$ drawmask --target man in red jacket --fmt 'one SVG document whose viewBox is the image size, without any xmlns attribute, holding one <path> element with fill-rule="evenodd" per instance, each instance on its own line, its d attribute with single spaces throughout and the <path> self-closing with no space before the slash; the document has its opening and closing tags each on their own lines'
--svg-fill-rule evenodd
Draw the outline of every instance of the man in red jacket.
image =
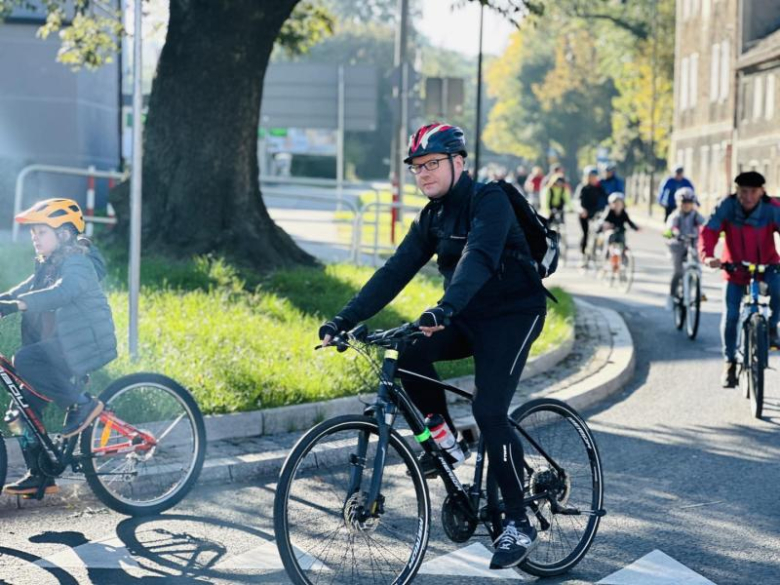
<svg viewBox="0 0 780 585">
<path fill-rule="evenodd" d="M 720 268 L 723 262 L 738 264 L 745 261 L 757 264 L 780 264 L 780 256 L 775 246 L 774 232 L 780 233 L 780 201 L 769 197 L 764 190 L 765 177 L 754 171 L 740 173 L 736 178 L 737 192 L 721 200 L 702 229 L 699 244 L 700 257 L 705 264 L 713 268 Z M 734 387 L 737 383 L 736 360 L 736 347 L 740 302 L 749 281 L 749 274 L 744 269 L 725 273 L 724 310 L 721 322 L 721 333 L 725 362 L 722 383 L 723 387 Z M 768 271 L 763 278 L 769 287 L 771 316 L 769 322 L 770 346 L 777 347 L 777 326 L 780 315 L 780 274 Z M 725 245 L 720 259 L 713 257 L 721 232 L 725 233 Z"/>
</svg>

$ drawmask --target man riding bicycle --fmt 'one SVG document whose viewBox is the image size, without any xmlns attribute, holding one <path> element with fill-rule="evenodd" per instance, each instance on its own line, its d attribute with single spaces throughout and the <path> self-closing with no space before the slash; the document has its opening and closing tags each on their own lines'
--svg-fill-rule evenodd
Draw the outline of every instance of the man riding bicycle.
<svg viewBox="0 0 780 585">
<path fill-rule="evenodd" d="M 506 508 L 505 532 L 499 537 L 490 568 L 507 568 L 521 564 L 537 543 L 536 531 L 528 521 L 523 503 L 523 449 L 519 437 L 511 429 L 506 415 L 532 344 L 542 330 L 546 312 L 546 295 L 531 259 L 529 246 L 506 194 L 498 185 L 490 184 L 478 189 L 464 169 L 467 154 L 463 131 L 457 127 L 436 123 L 423 126 L 411 137 L 406 160 L 419 188 L 430 200 L 418 214 L 397 250 L 333 320 L 320 327 L 320 337 L 326 346 L 335 335 L 376 314 L 395 297 L 435 253 L 444 282 L 444 295 L 437 305 L 423 312 L 418 322 L 425 335 L 400 356 L 398 364 L 404 387 L 423 414 L 441 414 L 454 431 L 444 392 L 430 382 L 402 374 L 404 369 L 438 381 L 434 362 L 474 357 L 476 393 L 472 413 L 485 439 L 491 467 L 501 489 Z"/>
<path fill-rule="evenodd" d="M 745 261 L 757 264 L 779 264 L 780 260 L 774 241 L 774 232 L 780 232 L 780 201 L 769 197 L 764 190 L 765 179 L 760 173 L 753 171 L 740 173 L 736 178 L 737 192 L 722 199 L 702 229 L 699 241 L 699 251 L 702 261 L 711 268 L 720 268 L 723 262 L 737 264 Z M 722 380 L 723 387 L 733 387 L 737 386 L 736 349 L 740 304 L 750 277 L 745 271 L 724 272 L 724 310 L 721 322 L 721 334 L 725 362 Z M 767 272 L 762 276 L 769 289 L 771 315 L 769 319 L 770 347 L 778 347 L 777 325 L 780 314 L 780 274 Z M 725 233 L 725 243 L 721 259 L 714 258 L 714 254 L 721 232 Z"/>
</svg>

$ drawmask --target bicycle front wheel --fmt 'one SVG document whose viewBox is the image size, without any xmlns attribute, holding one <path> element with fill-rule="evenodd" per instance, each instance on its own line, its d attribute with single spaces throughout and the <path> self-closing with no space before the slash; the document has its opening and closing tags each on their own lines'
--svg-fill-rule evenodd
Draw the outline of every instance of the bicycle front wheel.
<svg viewBox="0 0 780 585">
<path fill-rule="evenodd" d="M 348 415 L 328 420 L 316 426 L 300 439 L 286 460 L 277 487 L 274 504 L 274 528 L 278 549 L 288 576 L 297 585 L 319 583 L 342 584 L 382 583 L 403 585 L 411 581 L 421 565 L 428 542 L 430 526 L 430 503 L 427 485 L 410 447 L 394 429 L 390 434 L 380 493 L 375 511 L 366 518 L 362 514 L 374 471 L 373 467 L 378 445 L 378 427 L 373 417 Z"/>
<path fill-rule="evenodd" d="M 595 537 L 603 510 L 603 477 L 600 457 L 591 431 L 576 411 L 565 403 L 554 399 L 539 399 L 530 401 L 513 412 L 511 417 L 519 427 L 524 450 L 527 476 L 525 497 L 550 492 L 560 507 L 578 511 L 572 514 L 554 513 L 550 499 L 538 500 L 535 509 L 528 509 L 528 518 L 538 531 L 539 544 L 521 565 L 523 570 L 533 575 L 543 577 L 558 575 L 570 570 L 585 556 Z"/>
<path fill-rule="evenodd" d="M 8 462 L 7 456 L 7 452 L 4 438 L 0 432 L 0 494 L 2 492 L 6 478 Z"/>
<path fill-rule="evenodd" d="M 157 514 L 175 505 L 189 492 L 197 480 L 203 465 L 206 447 L 206 435 L 203 417 L 194 399 L 186 389 L 168 377 L 149 373 L 139 373 L 120 378 L 110 385 L 100 396 L 105 405 L 105 411 L 81 436 L 80 446 L 84 471 L 87 482 L 95 495 L 107 506 L 121 513 L 136 516 Z"/>
<path fill-rule="evenodd" d="M 764 318 L 757 314 L 751 317 L 749 330 L 750 340 L 747 358 L 748 370 L 748 383 L 750 395 L 751 409 L 753 416 L 760 419 L 762 415 L 764 392 L 764 371 L 767 352 L 767 327 Z"/>
<path fill-rule="evenodd" d="M 699 275 L 695 272 L 691 271 L 686 273 L 685 278 L 687 279 L 688 291 L 688 297 L 686 300 L 686 332 L 689 339 L 694 340 L 698 331 L 700 315 L 701 293 L 701 285 Z"/>
</svg>

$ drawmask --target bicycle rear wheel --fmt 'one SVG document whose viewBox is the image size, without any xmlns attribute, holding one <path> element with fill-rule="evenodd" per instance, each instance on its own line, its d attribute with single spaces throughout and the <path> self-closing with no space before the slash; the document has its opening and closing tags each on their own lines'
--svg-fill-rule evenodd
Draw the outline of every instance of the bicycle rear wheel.
<svg viewBox="0 0 780 585">
<path fill-rule="evenodd" d="M 764 394 L 764 371 L 766 363 L 767 347 L 767 324 L 761 315 L 756 314 L 751 316 L 749 330 L 750 339 L 748 355 L 746 356 L 748 367 L 748 382 L 750 394 L 751 410 L 754 417 L 760 419 L 762 415 Z"/>
<path fill-rule="evenodd" d="M 698 331 L 700 316 L 701 294 L 701 284 L 699 276 L 696 272 L 691 271 L 684 274 L 687 281 L 689 294 L 686 305 L 686 333 L 690 340 L 695 340 Z"/>
<path fill-rule="evenodd" d="M 634 277 L 635 261 L 633 255 L 627 247 L 623 252 L 619 274 L 620 285 L 623 291 L 628 293 L 632 285 Z"/>
<path fill-rule="evenodd" d="M 513 412 L 510 417 L 520 428 L 526 466 L 525 497 L 550 491 L 559 505 L 568 509 L 576 509 L 580 513 L 571 515 L 552 512 L 550 499 L 539 500 L 536 511 L 528 509 L 528 518 L 538 531 L 539 544 L 519 567 L 533 575 L 543 577 L 558 575 L 568 571 L 584 558 L 595 537 L 603 510 L 603 476 L 599 454 L 591 431 L 575 410 L 563 402 L 553 399 L 539 399 L 530 401 Z"/>
<path fill-rule="evenodd" d="M 395 430 L 390 434 L 378 508 L 366 521 L 359 518 L 371 481 L 378 442 L 378 426 L 371 417 L 349 415 L 328 420 L 316 426 L 300 439 L 286 460 L 277 486 L 274 504 L 274 529 L 278 549 L 288 576 L 298 585 L 326 582 L 336 584 L 391 583 L 401 585 L 411 582 L 421 565 L 427 546 L 430 528 L 430 503 L 427 485 L 415 457 L 407 444 Z"/>
<path fill-rule="evenodd" d="M 110 385 L 100 396 L 105 405 L 106 413 L 81 434 L 82 463 L 87 482 L 94 493 L 105 505 L 121 513 L 136 516 L 157 514 L 175 505 L 189 492 L 197 480 L 203 465 L 206 447 L 206 435 L 203 417 L 194 399 L 186 389 L 168 377 L 149 373 L 139 373 L 120 378 Z M 145 440 L 141 433 L 153 437 L 153 441 Z"/>
</svg>

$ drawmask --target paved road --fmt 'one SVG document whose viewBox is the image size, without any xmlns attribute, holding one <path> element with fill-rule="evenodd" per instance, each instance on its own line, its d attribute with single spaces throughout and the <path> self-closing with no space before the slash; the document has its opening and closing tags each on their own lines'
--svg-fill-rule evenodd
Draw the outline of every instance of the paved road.
<svg viewBox="0 0 780 585">
<path fill-rule="evenodd" d="M 627 320 L 637 348 L 637 375 L 624 392 L 586 414 L 600 446 L 605 469 L 607 515 L 590 554 L 570 575 L 546 583 L 629 583 L 633 585 L 671 583 L 755 584 L 780 582 L 780 513 L 777 506 L 780 450 L 780 381 L 777 372 L 768 372 L 767 421 L 755 421 L 738 391 L 719 388 L 721 362 L 717 324 L 720 307 L 718 274 L 706 275 L 708 297 L 700 337 L 693 343 L 673 329 L 671 317 L 663 308 L 669 271 L 659 235 L 649 231 L 629 236 L 639 262 L 635 289 L 626 297 L 571 269 L 554 278 L 589 301 L 619 310 Z M 171 515 L 145 521 L 127 519 L 95 506 L 87 511 L 81 506 L 20 512 L 0 511 L 0 583 L 194 583 L 287 583 L 273 552 L 271 514 L 273 479 L 253 485 L 199 489 Z M 434 531 L 426 560 L 435 571 L 438 558 L 465 548 L 445 540 L 435 511 Z M 475 576 L 474 567 L 460 569 L 460 576 L 421 575 L 416 582 L 482 585 L 495 579 Z M 644 557 L 645 576 L 607 577 Z M 671 572 L 682 569 L 666 557 L 652 551 L 661 551 L 691 570 L 687 581 Z M 442 494 L 436 485 L 433 496 L 434 510 L 439 508 Z M 516 579 L 534 580 L 530 576 L 513 574 Z M 772 366 L 780 367 L 780 359 L 773 355 Z"/>
</svg>

